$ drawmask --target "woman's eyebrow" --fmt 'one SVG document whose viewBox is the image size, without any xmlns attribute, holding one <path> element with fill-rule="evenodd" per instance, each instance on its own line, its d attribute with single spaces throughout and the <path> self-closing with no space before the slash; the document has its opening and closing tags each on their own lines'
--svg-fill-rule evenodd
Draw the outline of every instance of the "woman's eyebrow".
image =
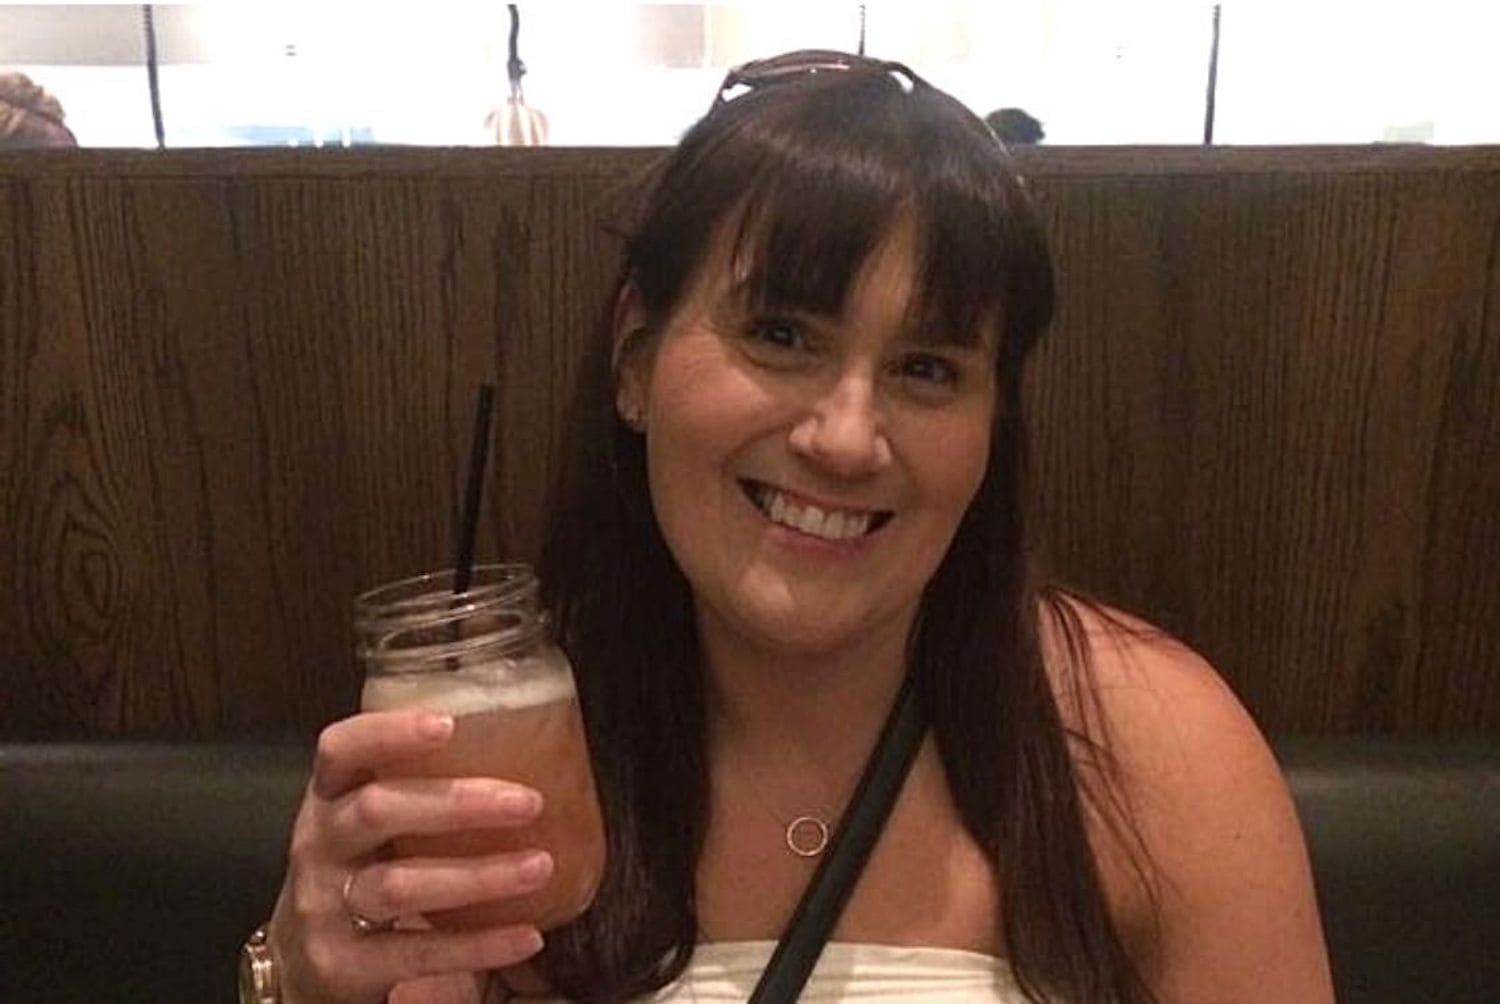
<svg viewBox="0 0 1500 1004">
<path fill-rule="evenodd" d="M 941 348 L 954 351 L 972 351 L 978 353 L 986 353 L 993 351 L 996 340 L 985 330 L 963 330 L 911 321 L 904 325 L 898 334 L 898 339 L 901 343 L 923 348 Z"/>
<path fill-rule="evenodd" d="M 737 309 L 746 312 L 764 312 L 796 316 L 830 322 L 837 322 L 843 313 L 839 310 L 828 310 L 812 305 L 804 297 L 771 295 L 766 289 L 753 287 L 748 281 L 725 291 L 724 298 Z"/>
</svg>

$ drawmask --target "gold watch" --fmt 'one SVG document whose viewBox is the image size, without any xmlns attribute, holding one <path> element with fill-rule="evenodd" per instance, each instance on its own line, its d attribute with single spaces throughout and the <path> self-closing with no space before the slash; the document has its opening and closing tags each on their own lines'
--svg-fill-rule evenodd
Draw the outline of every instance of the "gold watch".
<svg viewBox="0 0 1500 1004">
<path fill-rule="evenodd" d="M 268 943 L 266 926 L 261 926 L 251 934 L 240 951 L 238 1004 L 280 1004 L 280 995 L 274 958 Z"/>
</svg>

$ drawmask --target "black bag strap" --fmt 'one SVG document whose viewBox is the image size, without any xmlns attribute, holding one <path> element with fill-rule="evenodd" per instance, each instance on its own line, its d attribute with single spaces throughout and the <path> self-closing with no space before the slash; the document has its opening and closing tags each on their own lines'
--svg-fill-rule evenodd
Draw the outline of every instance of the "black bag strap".
<svg viewBox="0 0 1500 1004">
<path fill-rule="evenodd" d="M 909 673 L 886 721 L 829 848 L 815 872 L 749 1000 L 750 1004 L 791 1004 L 797 1000 L 839 918 L 894 805 L 926 731 L 926 720 L 917 694 L 913 674 Z"/>
</svg>

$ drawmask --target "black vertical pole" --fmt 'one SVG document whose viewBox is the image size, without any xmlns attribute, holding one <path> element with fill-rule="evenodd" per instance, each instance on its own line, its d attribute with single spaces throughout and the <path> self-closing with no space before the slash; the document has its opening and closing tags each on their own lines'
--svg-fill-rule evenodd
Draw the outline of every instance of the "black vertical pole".
<svg viewBox="0 0 1500 1004">
<path fill-rule="evenodd" d="M 507 4 L 510 25 L 508 41 L 508 56 L 507 69 L 512 97 L 517 97 L 521 79 L 525 72 L 525 67 L 519 56 L 518 42 L 520 27 L 519 9 L 517 4 Z"/>
<path fill-rule="evenodd" d="M 154 18 L 154 5 L 148 4 L 142 6 L 142 19 L 146 49 L 146 64 L 149 96 L 157 148 L 165 149 L 164 131 L 160 97 L 158 69 L 157 39 Z"/>
<path fill-rule="evenodd" d="M 1213 7 L 1212 20 L 1212 36 L 1208 78 L 1203 141 L 1203 145 L 1212 145 L 1214 132 L 1217 78 L 1217 68 L 1220 40 L 1221 5 L 1216 3 Z"/>
</svg>

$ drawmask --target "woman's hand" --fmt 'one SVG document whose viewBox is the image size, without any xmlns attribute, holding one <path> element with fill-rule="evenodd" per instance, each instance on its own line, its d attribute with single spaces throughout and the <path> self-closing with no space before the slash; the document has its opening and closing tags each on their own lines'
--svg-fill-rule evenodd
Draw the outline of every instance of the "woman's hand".
<svg viewBox="0 0 1500 1004">
<path fill-rule="evenodd" d="M 535 927 L 521 925 L 471 931 L 445 931 L 391 926 L 400 918 L 533 892 L 549 880 L 552 862 L 544 851 L 505 853 L 466 859 L 387 858 L 381 853 L 393 837 L 522 825 L 533 820 L 541 810 L 541 796 L 528 786 L 487 778 L 376 780 L 378 769 L 440 749 L 452 737 L 453 719 L 417 709 L 359 714 L 330 725 L 320 736 L 311 779 L 294 824 L 287 875 L 268 929 L 285 1004 L 377 1004 L 399 983 L 442 974 L 476 974 L 517 964 L 539 951 L 542 939 Z M 376 928 L 362 934 L 357 917 Z"/>
</svg>

